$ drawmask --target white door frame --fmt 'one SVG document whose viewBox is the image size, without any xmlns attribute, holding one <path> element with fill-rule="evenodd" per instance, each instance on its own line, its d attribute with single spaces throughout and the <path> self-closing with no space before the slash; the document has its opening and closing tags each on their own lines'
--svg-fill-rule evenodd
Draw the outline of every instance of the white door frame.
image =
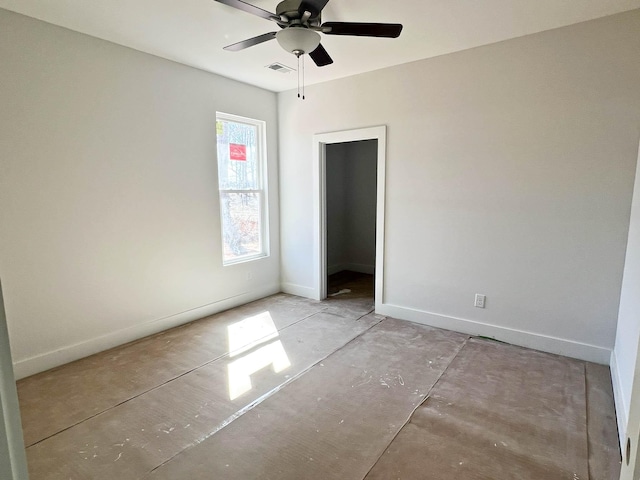
<svg viewBox="0 0 640 480">
<path fill-rule="evenodd" d="M 11 354 L 2 293 L 2 288 L 0 283 L 0 478 L 10 480 L 27 480 L 28 476 L 21 421 Z"/>
<path fill-rule="evenodd" d="M 636 350 L 635 367 L 633 373 L 631 396 L 629 401 L 628 412 L 626 423 L 621 429 L 625 430 L 620 434 L 624 440 L 621 446 L 622 462 L 620 480 L 636 480 L 640 479 L 640 336 Z M 632 208 L 632 217 L 630 226 L 630 230 L 634 228 L 633 221 L 638 198 L 640 198 L 640 191 L 638 191 L 638 180 L 640 177 L 640 147 L 639 145 L 638 158 L 638 169 L 636 173 L 635 189 L 633 193 Z M 625 264 L 625 278 L 627 273 L 627 269 L 635 271 L 638 267 L 637 263 L 631 265 Z M 626 262 L 635 262 L 629 256 L 629 252 L 627 252 Z M 623 392 L 618 388 L 616 392 L 617 396 L 623 397 Z M 619 402 L 623 411 L 625 402 L 622 398 Z M 640 314 L 640 312 L 635 312 L 636 316 Z M 622 414 L 618 412 L 618 419 Z"/>
<path fill-rule="evenodd" d="M 621 447 L 622 460 L 620 480 L 637 480 L 640 476 L 640 342 L 639 340 L 638 351 L 632 385 L 632 392 L 628 417 L 624 439 L 624 443 Z"/>
<path fill-rule="evenodd" d="M 326 254 L 327 250 L 326 219 L 326 145 L 331 144 L 367 140 L 377 140 L 377 195 L 376 218 L 376 249 L 375 272 L 375 305 L 376 309 L 383 303 L 384 285 L 383 279 L 384 267 L 385 177 L 386 153 L 386 125 L 366 128 L 318 134 L 313 136 L 314 231 L 314 275 L 315 279 L 314 298 L 318 300 L 326 299 L 327 293 L 327 275 Z"/>
</svg>

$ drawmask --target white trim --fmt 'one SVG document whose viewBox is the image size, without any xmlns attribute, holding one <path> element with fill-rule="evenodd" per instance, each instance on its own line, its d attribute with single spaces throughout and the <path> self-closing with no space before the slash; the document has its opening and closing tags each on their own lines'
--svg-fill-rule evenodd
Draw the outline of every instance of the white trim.
<svg viewBox="0 0 640 480">
<path fill-rule="evenodd" d="M 330 266 L 327 267 L 327 275 L 331 275 L 343 271 L 349 271 L 367 274 L 371 275 L 375 274 L 375 265 L 369 265 L 353 263 L 347 263 L 343 264 L 339 264 Z"/>
<path fill-rule="evenodd" d="M 375 274 L 376 269 L 375 265 L 369 265 L 353 263 L 348 263 L 350 264 L 346 264 L 346 270 L 347 270 L 360 273 L 369 274 Z"/>
<path fill-rule="evenodd" d="M 23 378 L 120 345 L 214 314 L 232 308 L 263 298 L 276 293 L 280 292 L 280 286 L 275 284 L 225 299 L 180 313 L 114 332 L 79 343 L 19 361 L 14 364 L 15 373 L 17 378 Z"/>
<path fill-rule="evenodd" d="M 326 298 L 327 291 L 326 284 L 327 271 L 326 256 L 326 145 L 331 144 L 367 140 L 377 140 L 377 194 L 376 217 L 376 239 L 375 298 L 376 306 L 384 301 L 384 244 L 386 161 L 386 125 L 366 128 L 318 134 L 313 136 L 313 177 L 314 199 L 313 211 L 314 237 L 313 251 L 314 261 L 314 276 L 316 280 L 311 298 L 318 300 Z"/>
<path fill-rule="evenodd" d="M 616 353 L 615 349 L 611 352 L 610 363 L 610 367 L 615 406 L 615 410 L 617 423 L 620 446 L 621 451 L 624 452 L 624 447 L 626 435 L 627 418 L 628 406 L 627 406 L 622 386 Z"/>
<path fill-rule="evenodd" d="M 9 338 L 1 288 L 0 284 L 0 477 L 7 480 L 27 480 L 28 476 L 26 459 L 19 407 L 11 355 Z"/>
<path fill-rule="evenodd" d="M 342 271 L 347 270 L 346 265 L 344 264 L 335 264 L 337 265 L 333 265 L 327 266 L 327 272 L 326 272 L 329 276 Z"/>
<path fill-rule="evenodd" d="M 302 297 L 311 299 L 315 299 L 316 295 L 316 290 L 310 287 L 303 286 L 295 284 L 289 283 L 282 283 L 281 288 L 281 292 Z"/>
<path fill-rule="evenodd" d="M 376 313 L 379 314 L 413 322 L 473 335 L 480 335 L 490 337 L 512 344 L 587 361 L 608 365 L 612 351 L 607 348 L 573 341 L 520 330 L 513 329 L 424 311 L 415 309 L 386 304 L 376 305 Z"/>
<path fill-rule="evenodd" d="M 258 171 L 260 189 L 247 189 L 241 190 L 220 188 L 218 170 L 217 147 L 217 131 L 216 135 L 216 178 L 220 200 L 220 214 L 221 240 L 224 248 L 224 229 L 222 209 L 222 196 L 226 193 L 249 193 L 258 194 L 260 199 L 260 253 L 248 255 L 227 260 L 224 257 L 224 250 L 222 254 L 222 265 L 227 266 L 247 262 L 270 256 L 270 243 L 269 239 L 270 227 L 268 184 L 267 138 L 266 125 L 265 121 L 222 112 L 216 112 L 216 122 L 224 121 L 243 124 L 256 128 L 256 143 Z"/>
</svg>

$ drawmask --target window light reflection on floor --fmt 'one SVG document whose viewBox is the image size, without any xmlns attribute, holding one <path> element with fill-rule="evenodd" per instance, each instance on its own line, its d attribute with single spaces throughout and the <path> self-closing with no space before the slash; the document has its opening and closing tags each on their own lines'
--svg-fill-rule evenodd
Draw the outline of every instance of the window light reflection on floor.
<svg viewBox="0 0 640 480">
<path fill-rule="evenodd" d="M 236 359 L 228 364 L 228 376 L 229 396 L 232 401 L 252 389 L 251 375 L 271 365 L 275 373 L 279 373 L 291 365 L 281 340 L 271 341 L 278 337 L 278 332 L 269 312 L 264 312 L 228 326 L 229 356 Z M 259 345 L 263 345 L 256 349 Z"/>
</svg>

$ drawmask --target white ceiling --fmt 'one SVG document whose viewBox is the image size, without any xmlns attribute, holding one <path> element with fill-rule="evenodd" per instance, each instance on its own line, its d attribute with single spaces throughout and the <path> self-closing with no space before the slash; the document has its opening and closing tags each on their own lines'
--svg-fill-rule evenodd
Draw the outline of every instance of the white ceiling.
<svg viewBox="0 0 640 480">
<path fill-rule="evenodd" d="M 403 23 L 404 29 L 399 39 L 385 39 L 323 35 L 322 43 L 334 59 L 334 64 L 319 69 L 307 58 L 306 83 L 312 84 L 475 47 L 634 9 L 640 7 L 639 0 L 405 0 L 331 0 L 323 12 L 323 21 L 350 21 Z M 295 68 L 296 58 L 281 49 L 275 40 L 238 52 L 226 52 L 221 47 L 241 40 L 278 29 L 275 24 L 210 0 L 0 0 L 0 7 L 17 12 L 96 37 L 274 91 L 296 88 L 296 73 L 283 74 L 263 68 L 276 61 Z M 246 0 L 273 13 L 278 0 Z"/>
</svg>

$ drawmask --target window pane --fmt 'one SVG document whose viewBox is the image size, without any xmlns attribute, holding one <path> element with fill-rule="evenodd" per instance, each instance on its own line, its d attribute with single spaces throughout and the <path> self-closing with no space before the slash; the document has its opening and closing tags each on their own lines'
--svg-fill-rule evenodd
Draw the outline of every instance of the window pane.
<svg viewBox="0 0 640 480">
<path fill-rule="evenodd" d="M 235 193 L 221 192 L 221 202 L 224 249 L 224 261 L 232 261 L 247 256 L 254 256 L 262 253 L 260 234 L 261 230 L 260 219 L 261 215 L 260 194 L 256 193 Z"/>
<path fill-rule="evenodd" d="M 263 236 L 268 235 L 267 210 L 265 184 L 266 155 L 264 142 L 265 136 L 265 122 L 218 112 L 216 118 L 217 156 L 223 242 L 223 265 L 268 256 L 268 242 Z"/>
<path fill-rule="evenodd" d="M 218 164 L 219 184 L 221 190 L 257 190 L 261 188 L 260 172 L 257 151 L 257 126 L 223 120 L 217 120 L 217 142 Z"/>
</svg>

